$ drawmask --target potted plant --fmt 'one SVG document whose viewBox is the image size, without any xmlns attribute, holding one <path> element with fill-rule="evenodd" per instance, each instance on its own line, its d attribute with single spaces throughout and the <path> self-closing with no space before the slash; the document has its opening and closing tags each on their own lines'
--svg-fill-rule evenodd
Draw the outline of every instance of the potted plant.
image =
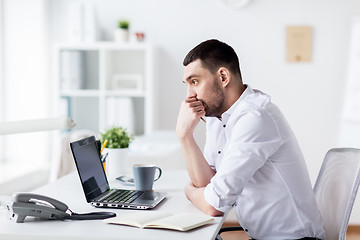
<svg viewBox="0 0 360 240">
<path fill-rule="evenodd" d="M 118 27 L 122 29 L 129 29 L 129 21 L 125 20 L 120 20 L 118 23 Z"/>
<path fill-rule="evenodd" d="M 118 26 L 115 30 L 114 33 L 114 37 L 115 41 L 120 42 L 127 42 L 129 39 L 129 21 L 127 20 L 122 20 L 118 21 Z"/>
<path fill-rule="evenodd" d="M 134 139 L 133 135 L 128 132 L 127 129 L 119 126 L 114 126 L 107 129 L 102 133 L 100 133 L 102 146 L 106 145 L 102 154 L 103 156 L 107 155 L 106 160 L 106 172 L 109 182 L 120 176 L 125 174 L 128 166 L 128 149 L 130 144 Z"/>
</svg>

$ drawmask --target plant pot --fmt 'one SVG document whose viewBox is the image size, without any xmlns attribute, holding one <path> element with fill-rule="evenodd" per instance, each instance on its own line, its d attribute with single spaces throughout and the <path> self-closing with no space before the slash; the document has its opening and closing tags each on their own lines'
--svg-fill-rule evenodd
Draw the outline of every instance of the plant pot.
<svg viewBox="0 0 360 240">
<path fill-rule="evenodd" d="M 126 174 L 127 169 L 128 165 L 128 153 L 129 149 L 127 148 L 123 148 L 113 149 L 105 148 L 102 154 L 104 155 L 104 154 L 108 153 L 108 155 L 106 159 L 106 175 L 109 182 L 113 181 L 118 177 Z"/>
<path fill-rule="evenodd" d="M 114 31 L 114 38 L 115 42 L 128 42 L 129 40 L 129 31 L 128 29 L 116 28 Z"/>
</svg>

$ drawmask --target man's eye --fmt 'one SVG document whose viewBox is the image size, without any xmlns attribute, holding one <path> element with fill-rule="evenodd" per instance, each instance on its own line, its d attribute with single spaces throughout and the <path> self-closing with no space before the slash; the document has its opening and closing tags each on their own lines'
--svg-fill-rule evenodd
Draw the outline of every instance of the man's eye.
<svg viewBox="0 0 360 240">
<path fill-rule="evenodd" d="M 197 84 L 198 82 L 198 80 L 192 80 L 193 85 L 194 84 Z"/>
</svg>

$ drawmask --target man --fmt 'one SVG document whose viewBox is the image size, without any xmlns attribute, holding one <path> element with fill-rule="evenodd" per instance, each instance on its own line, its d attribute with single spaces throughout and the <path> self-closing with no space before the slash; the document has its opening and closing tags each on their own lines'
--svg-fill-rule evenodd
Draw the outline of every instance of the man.
<svg viewBox="0 0 360 240">
<path fill-rule="evenodd" d="M 217 40 L 208 40 L 200 44 L 190 51 L 185 58 L 183 63 L 185 67 L 183 80 L 188 86 L 187 99 L 181 103 L 176 129 L 177 135 L 184 152 L 186 164 L 191 181 L 185 188 L 186 197 L 197 207 L 206 213 L 213 216 L 221 215 L 234 207 L 239 223 L 252 239 L 324 239 L 324 233 L 322 220 L 315 201 L 305 162 L 295 137 L 280 111 L 270 100 L 270 96 L 243 84 L 237 55 L 231 47 L 224 43 Z M 203 155 L 193 136 L 194 130 L 204 116 L 208 117 L 206 124 L 206 143 Z"/>
</svg>

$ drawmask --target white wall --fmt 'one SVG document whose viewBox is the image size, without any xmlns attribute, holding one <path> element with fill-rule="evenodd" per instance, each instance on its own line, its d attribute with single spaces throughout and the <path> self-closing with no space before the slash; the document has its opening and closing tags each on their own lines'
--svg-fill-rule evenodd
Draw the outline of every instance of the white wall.
<svg viewBox="0 0 360 240">
<path fill-rule="evenodd" d="M 304 153 L 313 184 L 315 180 L 323 158 L 328 149 L 337 146 L 341 110 L 343 99 L 344 84 L 346 79 L 348 49 L 352 15 L 360 15 L 360 1 L 354 0 L 252 0 L 248 6 L 239 10 L 230 9 L 219 0 L 88 0 L 96 5 L 99 24 L 103 34 L 101 40 L 112 40 L 112 32 L 118 19 L 127 18 L 131 21 L 131 31 L 145 31 L 147 41 L 153 43 L 159 47 L 158 62 L 158 89 L 159 95 L 158 104 L 159 114 L 157 122 L 160 129 L 174 129 L 179 105 L 186 93 L 186 88 L 182 82 L 183 65 L 182 61 L 187 52 L 199 42 L 211 38 L 222 40 L 233 46 L 239 56 L 244 82 L 271 95 L 274 101 L 282 110 L 296 134 Z M 285 58 L 285 27 L 289 25 L 309 25 L 313 27 L 313 60 L 308 63 L 286 63 Z M 65 39 L 65 17 L 67 7 L 70 2 L 82 2 L 73 0 L 49 0 L 50 32 L 52 41 L 61 41 Z M 203 127 L 199 131 L 198 137 L 205 131 Z M 202 143 L 204 138 L 199 137 Z"/>
<path fill-rule="evenodd" d="M 48 101 L 49 97 L 47 74 L 47 63 L 46 58 L 47 46 L 46 42 L 47 34 L 45 30 L 46 23 L 45 10 L 46 12 L 45 0 L 2 0 L 2 11 L 1 22 L 2 26 L 1 47 L 1 76 L 4 80 L 1 84 L 1 97 L 4 101 L 1 106 L 0 115 L 3 121 L 13 121 L 48 117 L 49 107 Z M 35 168 L 39 165 L 43 165 L 48 160 L 49 138 L 46 133 L 31 133 L 26 135 L 21 134 L 8 136 L 1 136 L 1 141 L 3 141 L 3 151 L 0 152 L 0 158 L 6 162 L 11 162 L 15 167 L 16 163 L 18 169 L 11 169 L 15 172 L 25 168 Z M 21 145 L 21 151 L 18 150 Z"/>
<path fill-rule="evenodd" d="M 0 0 L 0 109 L 4 109 L 5 104 L 4 103 L 4 93 L 5 95 L 4 88 L 5 84 L 4 86 L 3 61 L 3 20 L 4 22 L 3 13 L 3 0 Z M 0 152 L 3 152 L 4 150 L 4 145 L 3 147 L 4 142 L 3 138 L 0 138 Z M 0 111 L 0 121 L 3 121 L 3 115 L 4 115 L 3 111 Z M 0 157 L 0 165 L 3 161 Z"/>
</svg>

